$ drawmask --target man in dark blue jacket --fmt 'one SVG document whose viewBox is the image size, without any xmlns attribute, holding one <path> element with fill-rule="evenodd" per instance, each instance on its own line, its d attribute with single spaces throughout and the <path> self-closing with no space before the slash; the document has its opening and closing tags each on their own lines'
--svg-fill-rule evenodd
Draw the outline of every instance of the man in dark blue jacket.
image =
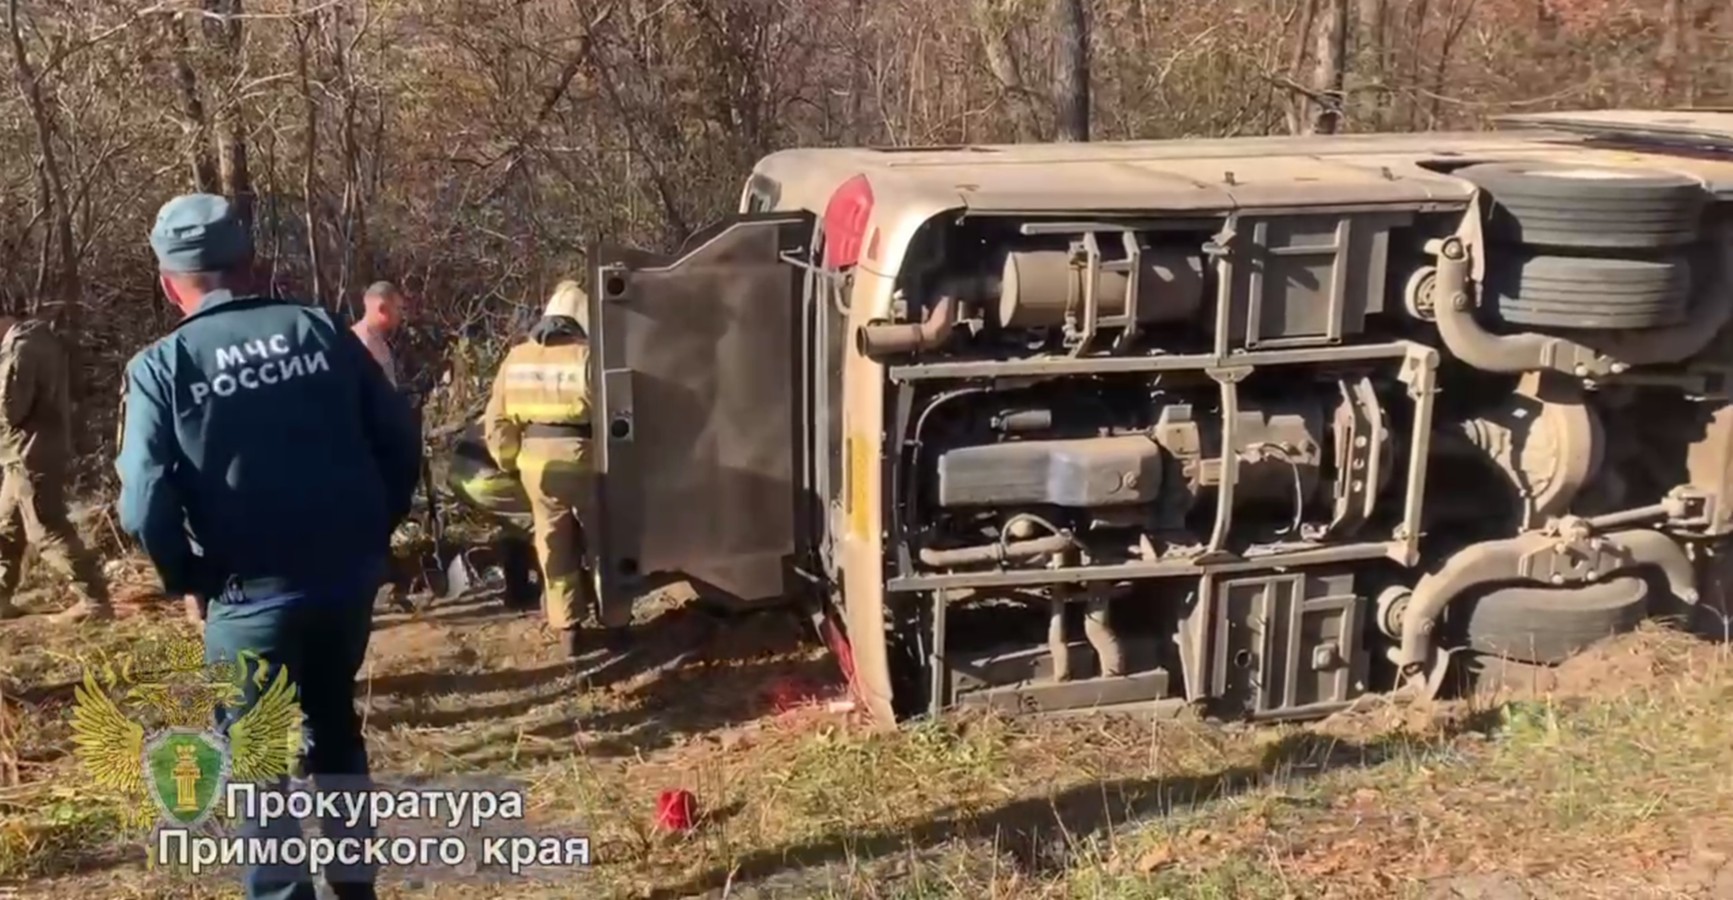
<svg viewBox="0 0 1733 900">
<path fill-rule="evenodd" d="M 161 209 L 150 237 L 167 297 L 185 317 L 173 331 L 138 354 L 128 363 L 124 432 L 117 466 L 121 477 L 120 523 L 148 552 L 170 596 L 182 596 L 203 624 L 207 660 L 245 666 L 262 657 L 266 678 L 247 678 L 245 698 L 216 714 L 222 730 L 244 715 L 283 668 L 296 687 L 306 727 L 305 770 L 326 780 L 364 786 L 368 760 L 354 703 L 356 676 L 368 644 L 373 596 L 382 582 L 391 533 L 407 515 L 419 470 L 419 442 L 409 410 L 357 339 L 322 309 L 247 292 L 252 247 L 247 228 L 221 196 L 185 195 Z M 314 889 L 306 874 L 257 868 L 245 876 L 248 898 L 314 900 Z M 373 898 L 370 873 L 357 869 L 350 884 L 333 884 L 339 897 Z"/>
</svg>

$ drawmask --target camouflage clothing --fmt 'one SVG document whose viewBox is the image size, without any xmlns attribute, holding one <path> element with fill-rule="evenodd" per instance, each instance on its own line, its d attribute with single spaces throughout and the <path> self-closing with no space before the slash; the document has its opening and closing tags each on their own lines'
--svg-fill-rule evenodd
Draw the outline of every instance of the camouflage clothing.
<svg viewBox="0 0 1733 900">
<path fill-rule="evenodd" d="M 0 424 L 0 465 L 22 465 L 37 472 L 63 471 L 73 452 L 69 371 L 63 347 L 45 323 L 26 321 L 13 325 L 0 339 L 0 404 L 4 411 L 4 422 Z"/>
<path fill-rule="evenodd" d="M 69 520 L 65 492 L 68 470 L 73 450 L 68 362 L 63 348 L 43 322 L 21 322 L 12 326 L 0 340 L 0 479 L 0 604 L 8 604 L 20 581 L 23 552 L 27 543 L 36 545 L 42 559 L 72 578 L 75 589 L 91 602 L 107 603 L 107 588 L 99 568 Z"/>
</svg>

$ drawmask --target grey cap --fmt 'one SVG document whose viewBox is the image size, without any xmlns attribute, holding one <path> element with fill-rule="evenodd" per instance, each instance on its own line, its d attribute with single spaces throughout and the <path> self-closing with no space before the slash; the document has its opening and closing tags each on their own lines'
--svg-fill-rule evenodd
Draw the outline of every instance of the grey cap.
<svg viewBox="0 0 1733 900">
<path fill-rule="evenodd" d="M 252 252 L 251 236 L 227 199 L 212 194 L 190 194 L 173 198 L 160 209 L 149 238 L 161 271 L 175 273 L 223 271 L 248 261 Z"/>
</svg>

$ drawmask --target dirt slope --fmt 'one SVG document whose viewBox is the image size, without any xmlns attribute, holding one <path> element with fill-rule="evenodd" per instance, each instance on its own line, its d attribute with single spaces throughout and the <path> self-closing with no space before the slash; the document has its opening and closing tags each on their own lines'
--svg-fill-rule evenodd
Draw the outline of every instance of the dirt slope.
<svg viewBox="0 0 1733 900">
<path fill-rule="evenodd" d="M 609 683 L 580 686 L 537 623 L 480 597 L 412 616 L 382 611 L 362 689 L 376 769 L 393 773 L 499 772 L 526 782 L 539 825 L 593 837 L 597 866 L 561 884 L 390 885 L 385 896 L 475 898 L 746 896 L 969 897 L 1733 897 L 1733 780 L 1724 761 L 1733 728 L 1723 711 L 1733 694 L 1733 662 L 1721 648 L 1658 630 L 1618 640 L 1554 673 L 1513 672 L 1503 694 L 1424 710 L 1377 701 L 1308 728 L 1255 729 L 1097 719 L 1015 723 L 976 718 L 874 734 L 844 709 L 831 667 L 786 615 L 719 621 L 673 602 L 645 612 L 643 666 Z M 79 633 L 31 621 L 0 626 L 8 714 L 1 726 L 0 884 L 17 884 L 23 897 L 227 897 L 220 887 L 143 871 L 138 843 L 123 836 L 67 751 L 66 704 L 77 660 L 181 627 L 167 613 L 145 609 L 103 631 Z M 693 834 L 671 838 L 651 826 L 656 793 L 681 786 L 696 793 L 705 819 Z"/>
</svg>

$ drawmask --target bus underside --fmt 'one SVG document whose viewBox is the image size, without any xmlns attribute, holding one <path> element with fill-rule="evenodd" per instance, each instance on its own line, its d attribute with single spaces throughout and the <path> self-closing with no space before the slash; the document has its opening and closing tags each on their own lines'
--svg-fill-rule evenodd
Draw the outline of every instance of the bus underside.
<svg viewBox="0 0 1733 900">
<path fill-rule="evenodd" d="M 718 229 L 675 260 L 604 255 L 596 301 L 610 438 L 609 523 L 624 522 L 597 552 L 618 597 L 664 560 L 706 558 L 698 578 L 747 599 L 786 596 L 792 585 L 848 606 L 832 583 L 843 419 L 834 384 L 844 354 L 861 354 L 885 365 L 877 524 L 884 540 L 882 616 L 833 616 L 826 629 L 846 656 L 838 621 L 883 620 L 884 666 L 898 717 L 978 705 L 1013 712 L 1161 705 L 1253 719 L 1310 718 L 1408 682 L 1435 694 L 1454 660 L 1489 656 L 1550 665 L 1651 615 L 1697 615 L 1714 596 L 1733 449 L 1722 334 L 1732 309 L 1730 218 L 1706 195 L 1660 178 L 1616 214 L 1648 223 L 1612 234 L 1581 190 L 1553 194 L 1498 168 L 1460 172 L 1482 190 L 1474 204 L 1315 205 L 1183 218 L 1158 215 L 953 215 L 930 220 L 906 252 L 893 319 L 849 331 L 832 296 L 847 279 L 814 263 L 812 216 L 749 216 Z M 721 349 L 661 345 L 647 325 L 689 305 L 705 278 L 750 256 L 755 268 L 702 333 Z M 696 396 L 721 367 L 763 408 Z M 756 327 L 789 339 L 792 353 L 775 354 Z M 794 579 L 771 585 L 764 576 L 772 558 Z"/>
</svg>

